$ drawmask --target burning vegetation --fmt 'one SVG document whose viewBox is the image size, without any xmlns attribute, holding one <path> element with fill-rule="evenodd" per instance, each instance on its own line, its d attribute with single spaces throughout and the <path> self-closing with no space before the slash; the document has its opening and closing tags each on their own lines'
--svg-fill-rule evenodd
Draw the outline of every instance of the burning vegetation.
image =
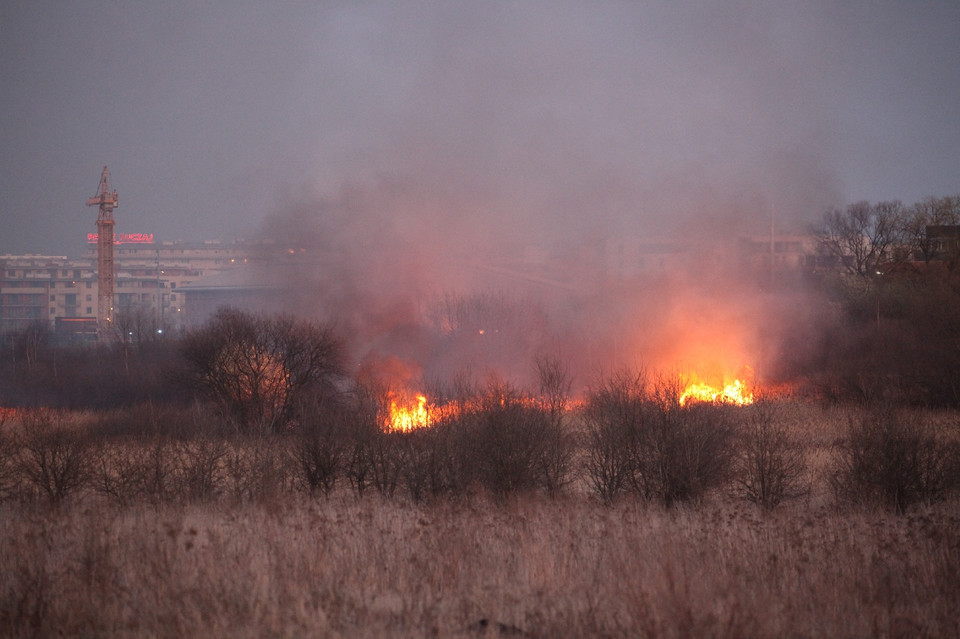
<svg viewBox="0 0 960 639">
<path fill-rule="evenodd" d="M 455 415 L 464 409 L 464 402 L 453 402 L 441 405 L 431 402 L 426 394 L 420 393 L 409 394 L 390 391 L 387 395 L 387 401 L 389 405 L 388 414 L 384 421 L 384 427 L 387 431 L 406 432 L 433 426 L 441 420 Z M 701 382 L 691 382 L 681 392 L 678 399 L 679 406 L 696 403 L 719 404 L 738 406 L 747 406 L 754 403 L 754 394 L 744 380 L 737 379 L 718 388 Z M 522 400 L 526 404 L 537 407 L 545 407 L 549 400 L 542 397 L 532 397 Z M 583 407 L 583 400 L 574 399 L 566 402 L 566 411 Z"/>
<path fill-rule="evenodd" d="M 680 405 L 685 405 L 689 402 L 725 403 L 744 406 L 754 403 L 754 395 L 743 380 L 736 379 L 720 387 L 716 387 L 703 383 L 698 382 L 689 384 L 680 395 L 679 401 Z"/>
<path fill-rule="evenodd" d="M 395 392 L 390 392 L 388 396 L 389 406 L 389 415 L 384 425 L 385 429 L 401 432 L 409 432 L 416 429 L 430 427 L 438 417 L 439 412 L 433 404 L 429 403 L 426 395 L 417 393 L 414 402 L 407 401 Z"/>
</svg>

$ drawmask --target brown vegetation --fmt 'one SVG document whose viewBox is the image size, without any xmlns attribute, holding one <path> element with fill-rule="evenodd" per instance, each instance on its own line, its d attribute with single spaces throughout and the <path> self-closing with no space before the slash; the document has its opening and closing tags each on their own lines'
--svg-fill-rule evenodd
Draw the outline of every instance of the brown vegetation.
<svg viewBox="0 0 960 639">
<path fill-rule="evenodd" d="M 47 409 L 0 411 L 0 636 L 92 635 L 97 636 L 460 636 L 503 634 L 534 637 L 957 636 L 960 586 L 960 419 L 956 411 L 906 407 L 917 398 L 891 392 L 906 379 L 897 373 L 871 379 L 853 369 L 831 382 L 858 380 L 862 392 L 837 393 L 874 406 L 767 398 L 750 407 L 680 401 L 680 379 L 627 370 L 597 380 L 580 405 L 569 402 L 570 375 L 561 362 L 542 357 L 537 363 L 539 386 L 535 395 L 493 378 L 484 387 L 459 383 L 427 429 L 389 431 L 386 392 L 340 378 L 339 343 L 322 327 L 224 312 L 218 321 L 181 344 L 198 388 L 216 378 L 225 387 L 161 402 L 152 391 L 129 395 L 98 413 Z M 37 370 L 57 360 L 41 348 L 29 365 Z"/>
<path fill-rule="evenodd" d="M 838 464 L 832 482 L 839 496 L 860 503 L 875 502 L 902 513 L 913 504 L 937 502 L 960 487 L 960 443 L 956 438 L 957 433 L 940 434 L 913 414 L 888 408 L 884 410 L 877 409 L 851 419 L 847 435 L 839 447 Z"/>
<path fill-rule="evenodd" d="M 2 424 L 5 459 L 15 461 L 0 514 L 0 633 L 6 636 L 88 635 L 107 636 L 313 635 L 336 636 L 469 636 L 509 631 L 526 636 L 684 637 L 689 636 L 951 636 L 960 632 L 954 612 L 960 604 L 960 515 L 954 459 L 959 433 L 955 413 L 885 413 L 887 421 L 845 410 L 782 402 L 746 408 L 700 406 L 703 411 L 677 412 L 667 385 L 643 386 L 626 373 L 602 383 L 583 412 L 564 413 L 564 454 L 573 464 L 558 485 L 544 480 L 544 459 L 557 450 L 547 407 L 538 408 L 507 387 L 490 386 L 457 418 L 428 429 L 396 434 L 369 427 L 383 422 L 363 402 L 314 405 L 315 421 L 300 434 L 252 436 L 198 426 L 163 435 L 156 426 L 124 434 L 96 429 L 97 416 L 30 412 Z M 612 494 L 598 463 L 627 459 L 623 489 Z M 641 478 L 657 465 L 673 464 L 672 475 Z M 607 435 L 635 429 L 627 445 Z M 41 468 L 77 468 L 72 473 L 42 474 Z M 892 486 L 913 471 L 920 482 Z M 613 450 L 638 457 L 604 458 Z M 705 436 L 711 423 L 723 436 Z"/>
<path fill-rule="evenodd" d="M 590 500 L 521 498 L 502 503 L 479 500 L 413 505 L 407 502 L 338 492 L 323 501 L 299 499 L 246 505 L 123 507 L 83 502 L 53 511 L 0 505 L 0 629 L 5 636 L 466 636 L 486 625 L 516 628 L 532 637 L 849 636 L 910 637 L 958 635 L 960 520 L 955 507 L 923 510 L 900 518 L 881 511 L 850 511 L 804 506 L 769 513 L 728 503 L 709 503 L 695 509 L 668 509 L 629 500 L 608 508 Z"/>
</svg>

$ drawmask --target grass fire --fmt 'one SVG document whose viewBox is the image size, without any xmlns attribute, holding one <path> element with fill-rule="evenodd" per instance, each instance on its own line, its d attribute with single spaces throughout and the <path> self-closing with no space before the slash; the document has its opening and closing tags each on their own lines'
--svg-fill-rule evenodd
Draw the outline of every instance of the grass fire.
<svg viewBox="0 0 960 639">
<path fill-rule="evenodd" d="M 743 380 L 736 379 L 730 382 L 717 387 L 701 382 L 692 382 L 682 392 L 679 399 L 680 406 L 691 402 L 711 402 L 726 403 L 744 406 L 754 403 L 754 395 Z"/>
<path fill-rule="evenodd" d="M 128 2 L 4 1 L 0 15 L 0 150 L 0 639 L 63 637 L 600 638 L 960 638 L 960 2 L 691 1 Z"/>
<path fill-rule="evenodd" d="M 417 429 L 431 426 L 436 418 L 436 408 L 428 402 L 427 395 L 416 393 L 413 401 L 406 400 L 394 392 L 390 392 L 388 396 L 389 406 L 389 415 L 384 426 L 390 431 L 407 432 Z"/>
</svg>

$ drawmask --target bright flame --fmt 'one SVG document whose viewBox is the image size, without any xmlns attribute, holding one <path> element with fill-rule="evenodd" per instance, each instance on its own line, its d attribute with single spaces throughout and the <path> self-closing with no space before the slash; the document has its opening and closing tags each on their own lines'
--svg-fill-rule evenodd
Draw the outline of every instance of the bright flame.
<svg viewBox="0 0 960 639">
<path fill-rule="evenodd" d="M 434 418 L 432 412 L 433 406 L 429 404 L 426 396 L 422 394 L 416 394 L 416 406 L 410 403 L 404 404 L 399 403 L 395 395 L 391 394 L 389 417 L 386 425 L 389 430 L 408 432 L 415 429 L 428 427 L 432 425 Z"/>
<path fill-rule="evenodd" d="M 384 430 L 391 431 L 407 432 L 436 425 L 446 419 L 454 418 L 461 414 L 484 409 L 484 398 L 476 398 L 451 402 L 438 405 L 429 401 L 426 395 L 419 393 L 415 394 L 416 402 L 407 401 L 406 397 L 391 391 L 388 395 L 390 401 L 389 414 L 384 421 Z M 508 399 L 500 396 L 499 402 L 502 407 L 508 402 L 521 404 L 528 408 L 551 410 L 550 406 L 543 398 L 525 397 L 518 396 Z M 570 412 L 580 409 L 585 403 L 581 400 L 567 400 L 561 409 Z"/>
<path fill-rule="evenodd" d="M 711 403 L 723 403 L 734 404 L 742 406 L 751 404 L 755 401 L 753 394 L 742 380 L 737 379 L 720 389 L 704 383 L 691 383 L 680 396 L 679 403 L 684 406 L 688 401 L 697 401 Z"/>
</svg>

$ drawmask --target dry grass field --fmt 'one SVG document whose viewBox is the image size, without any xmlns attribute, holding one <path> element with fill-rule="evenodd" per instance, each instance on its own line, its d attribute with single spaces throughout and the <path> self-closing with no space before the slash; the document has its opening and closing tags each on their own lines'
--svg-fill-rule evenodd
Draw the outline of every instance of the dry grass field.
<svg viewBox="0 0 960 639">
<path fill-rule="evenodd" d="M 747 505 L 713 503 L 667 510 L 630 501 L 606 507 L 588 499 L 527 497 L 496 505 L 481 499 L 424 506 L 346 494 L 308 502 L 123 508 L 87 503 L 34 511 L 6 506 L 0 526 L 0 625 L 5 636 L 323 636 L 368 637 L 468 636 L 485 634 L 542 637 L 947 637 L 960 635 L 960 514 L 955 503 L 902 516 L 797 504 L 767 514 Z"/>
<path fill-rule="evenodd" d="M 391 498 L 371 489 L 360 494 L 343 482 L 328 494 L 285 488 L 246 497 L 224 490 L 201 499 L 120 502 L 87 486 L 59 501 L 10 498 L 0 504 L 0 635 L 14 637 L 82 636 L 87 637 L 460 637 L 483 636 L 579 637 L 960 637 L 960 503 L 955 496 L 896 512 L 879 506 L 844 503 L 833 495 L 824 477 L 848 417 L 843 411 L 798 404 L 780 412 L 780 420 L 803 433 L 812 490 L 773 509 L 763 509 L 716 489 L 699 501 L 669 506 L 625 494 L 607 506 L 576 482 L 557 495 L 525 491 L 494 499 L 482 493 L 414 502 L 399 492 Z M 956 416 L 940 415 L 945 429 L 956 429 Z"/>
</svg>

